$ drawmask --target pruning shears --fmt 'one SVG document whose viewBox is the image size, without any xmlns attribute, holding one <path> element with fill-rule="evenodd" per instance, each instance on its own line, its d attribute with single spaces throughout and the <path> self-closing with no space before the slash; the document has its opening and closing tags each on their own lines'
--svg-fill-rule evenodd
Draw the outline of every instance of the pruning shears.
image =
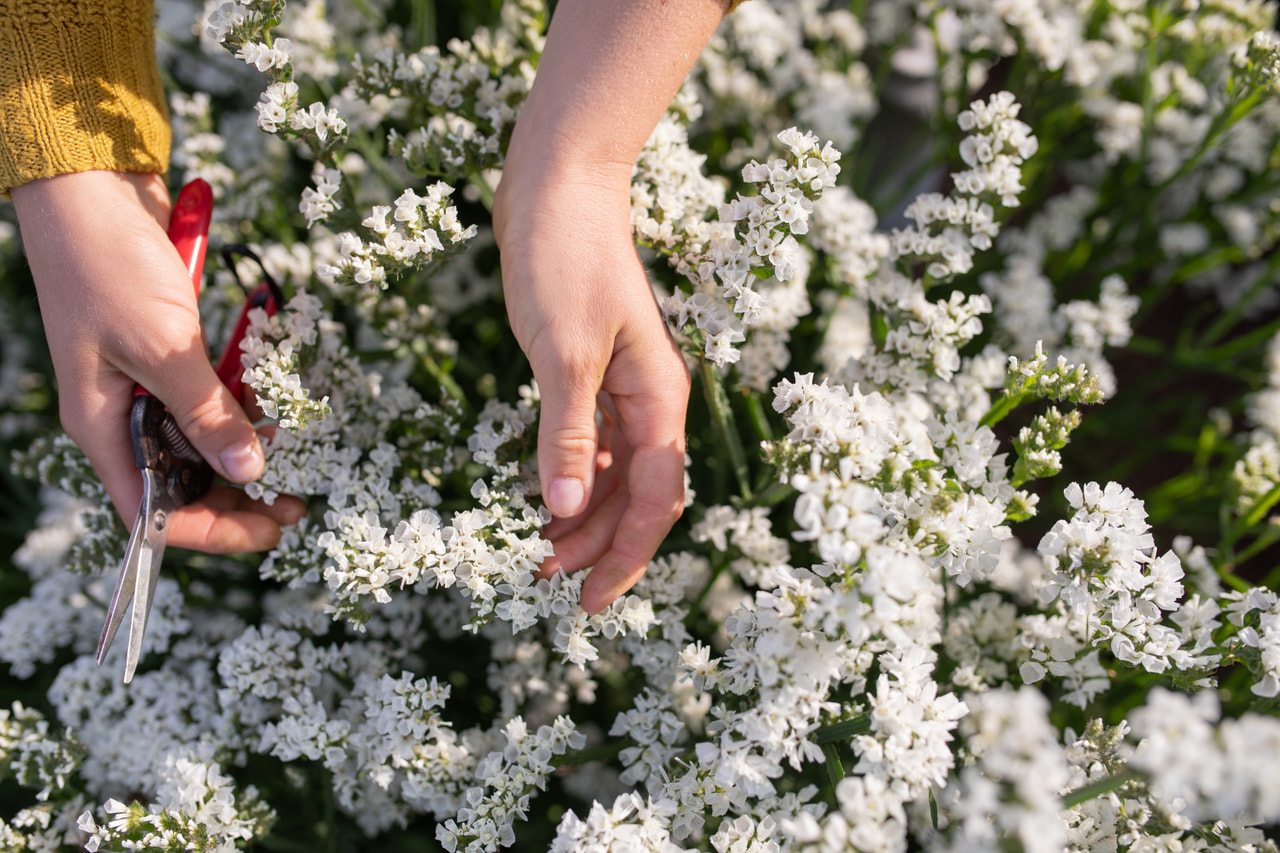
<svg viewBox="0 0 1280 853">
<path fill-rule="evenodd" d="M 212 468 L 194 448 L 163 403 L 138 384 L 135 388 L 129 428 L 136 462 L 142 476 L 143 494 L 97 649 L 97 662 L 101 665 L 132 601 L 129 640 L 123 682 L 130 683 L 141 655 L 142 640 L 153 601 L 160 565 L 166 545 L 170 520 L 174 511 L 205 496 L 216 477 Z M 173 207 L 167 234 L 183 261 L 199 298 L 214 197 L 209 183 L 197 178 L 182 187 Z M 251 309 L 260 308 L 273 315 L 283 301 L 279 287 L 263 269 L 264 281 L 250 291 L 228 342 L 214 371 L 238 401 L 243 389 L 240 353 Z M 232 254 L 244 254 L 262 263 L 245 247 L 227 247 L 223 252 L 229 263 Z"/>
</svg>

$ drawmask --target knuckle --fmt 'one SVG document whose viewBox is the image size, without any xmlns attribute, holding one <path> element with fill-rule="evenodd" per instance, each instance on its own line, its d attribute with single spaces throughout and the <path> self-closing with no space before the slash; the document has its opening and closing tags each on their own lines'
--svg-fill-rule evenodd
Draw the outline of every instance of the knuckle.
<svg viewBox="0 0 1280 853">
<path fill-rule="evenodd" d="M 228 411 L 220 397 L 215 396 L 184 403 L 180 402 L 170 409 L 183 432 L 195 442 L 211 438 L 234 424 L 233 414 Z"/>
<path fill-rule="evenodd" d="M 545 443 L 546 448 L 556 453 L 566 455 L 574 455 L 586 453 L 591 454 L 595 452 L 597 441 L 594 429 L 589 435 L 576 427 L 570 427 L 557 430 L 547 435 Z"/>
</svg>

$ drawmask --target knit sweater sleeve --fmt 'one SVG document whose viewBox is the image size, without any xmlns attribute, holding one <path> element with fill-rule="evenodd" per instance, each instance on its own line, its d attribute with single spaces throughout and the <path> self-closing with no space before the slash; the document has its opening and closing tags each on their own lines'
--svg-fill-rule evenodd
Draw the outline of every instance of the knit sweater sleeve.
<svg viewBox="0 0 1280 853">
<path fill-rule="evenodd" d="M 163 87 L 156 61 L 154 43 L 154 9 L 152 0 L 0 0 L 0 194 L 31 180 L 67 173 L 98 169 L 144 172 L 166 171 L 168 165 L 170 134 Z"/>
</svg>

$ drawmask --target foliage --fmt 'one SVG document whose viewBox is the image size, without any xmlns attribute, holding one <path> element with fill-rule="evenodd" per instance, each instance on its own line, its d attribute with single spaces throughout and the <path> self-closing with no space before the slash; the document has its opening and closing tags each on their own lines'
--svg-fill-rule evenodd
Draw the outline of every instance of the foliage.
<svg viewBox="0 0 1280 853">
<path fill-rule="evenodd" d="M 505 324 L 488 211 L 511 129 L 535 73 L 548 12 L 535 0 L 482 4 L 246 0 L 201 10 L 174 0 L 161 4 L 162 60 L 171 81 L 176 183 L 199 175 L 216 188 L 215 242 L 250 242 L 291 298 L 280 315 L 254 319 L 242 363 L 276 429 L 256 496 L 303 495 L 311 511 L 269 554 L 226 558 L 169 551 L 137 677 L 121 685 L 118 647 L 99 669 L 92 657 L 124 534 L 80 453 L 60 434 L 15 229 L 0 221 L 0 436 L 15 458 L 3 492 L 13 566 L 0 577 L 0 650 L 13 707 L 0 712 L 0 847 L 17 850 L 423 849 L 469 850 L 1275 850 L 1265 832 L 1280 820 L 1280 619 L 1272 512 L 1280 498 L 1280 252 L 1280 51 L 1273 3 L 1256 0 L 853 0 L 751 0 L 727 17 L 634 168 L 632 220 L 665 314 L 697 381 L 690 413 L 687 514 L 632 592 L 592 617 L 576 606 L 583 575 L 535 578 L 549 547 L 534 465 L 539 397 Z M 210 340 L 224 340 L 241 298 L 230 273 L 210 270 L 202 307 Z"/>
</svg>

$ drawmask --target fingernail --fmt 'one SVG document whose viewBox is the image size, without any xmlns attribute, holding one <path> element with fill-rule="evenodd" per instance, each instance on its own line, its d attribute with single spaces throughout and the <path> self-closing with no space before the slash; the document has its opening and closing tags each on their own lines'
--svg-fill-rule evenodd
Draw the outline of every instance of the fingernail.
<svg viewBox="0 0 1280 853">
<path fill-rule="evenodd" d="M 256 479 L 262 472 L 265 462 L 260 445 L 256 441 L 239 447 L 226 449 L 219 456 L 219 461 L 225 475 L 234 482 L 246 483 Z"/>
<path fill-rule="evenodd" d="M 574 478 L 556 478 L 550 484 L 546 500 L 547 506 L 555 517 L 571 517 L 577 514 L 580 510 L 585 497 L 585 486 L 582 481 Z"/>
</svg>

